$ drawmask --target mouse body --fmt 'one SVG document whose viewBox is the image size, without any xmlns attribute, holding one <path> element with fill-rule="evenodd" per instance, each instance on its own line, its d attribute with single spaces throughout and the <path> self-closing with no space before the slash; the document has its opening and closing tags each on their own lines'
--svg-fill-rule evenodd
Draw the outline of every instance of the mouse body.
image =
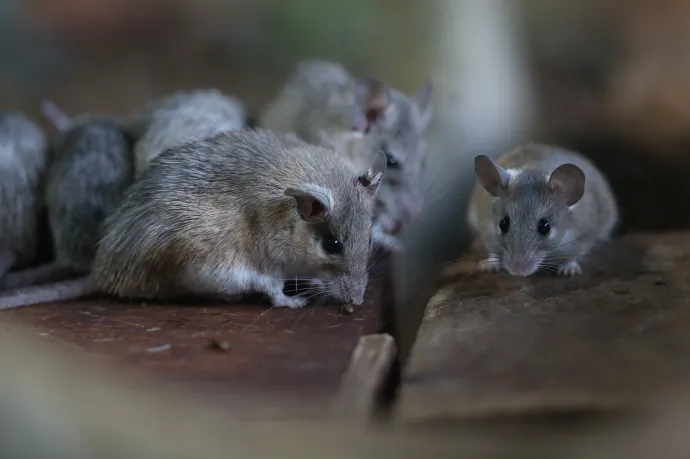
<svg viewBox="0 0 690 459">
<path fill-rule="evenodd" d="M 514 276 L 528 276 L 539 270 L 552 270 L 561 275 L 578 275 L 582 270 L 580 263 L 595 245 L 608 240 L 618 224 L 619 213 L 615 197 L 606 178 L 589 159 L 580 154 L 560 147 L 538 144 L 527 144 L 518 147 L 499 157 L 495 162 L 486 156 L 477 156 L 474 161 L 477 181 L 468 205 L 467 223 L 476 237 L 476 243 L 487 251 L 487 258 L 479 263 L 480 269 L 490 271 L 504 269 Z"/>
<path fill-rule="evenodd" d="M 45 198 L 55 254 L 54 261 L 48 264 L 13 273 L 7 276 L 4 287 L 10 290 L 0 296 L 0 309 L 73 298 L 96 292 L 88 277 L 105 217 L 116 209 L 133 177 L 132 157 L 130 149 L 119 122 L 112 118 L 104 116 L 83 116 L 70 120 L 64 113 L 58 118 L 51 117 L 61 111 L 51 102 L 45 101 L 44 112 L 59 130 L 52 149 L 46 175 Z"/>
<path fill-rule="evenodd" d="M 356 164 L 370 163 L 379 152 L 386 154 L 388 165 L 375 208 L 374 241 L 377 246 L 390 250 L 400 249 L 400 244 L 395 235 L 401 231 L 403 225 L 417 216 L 422 209 L 422 174 L 425 166 L 426 150 L 425 134 L 431 119 L 431 98 L 433 90 L 431 82 L 427 81 L 416 95 L 409 96 L 374 78 L 355 78 L 340 63 L 320 60 L 307 60 L 299 63 L 276 98 L 260 115 L 260 125 L 266 128 L 294 133 L 308 142 L 334 149 Z"/>
<path fill-rule="evenodd" d="M 257 129 L 222 133 L 213 137 L 172 148 L 159 155 L 132 185 L 119 209 L 106 220 L 104 237 L 99 243 L 93 269 L 94 280 L 102 292 L 126 298 L 161 299 L 192 295 L 231 298 L 242 294 L 256 292 L 265 294 L 276 307 L 302 307 L 308 302 L 304 297 L 288 297 L 283 291 L 285 280 L 300 280 L 315 277 L 328 279 L 344 275 L 354 278 L 366 277 L 371 240 L 371 220 L 376 192 L 386 163 L 374 163 L 364 171 L 356 172 L 351 165 L 337 156 L 289 135 Z M 362 297 L 363 291 L 344 292 L 347 299 Z"/>
<path fill-rule="evenodd" d="M 6 274 L 11 268 L 22 267 L 32 262 L 37 255 L 39 227 L 39 216 L 43 206 L 41 189 L 47 158 L 45 134 L 37 124 L 20 112 L 12 111 L 0 111 L 0 278 Z"/>
<path fill-rule="evenodd" d="M 153 101 L 129 115 L 125 120 L 126 130 L 137 141 L 134 148 L 135 166 L 135 175 L 139 175 L 153 159 L 167 149 L 187 142 L 209 138 L 221 132 L 239 130 L 246 127 L 246 112 L 242 103 L 216 89 L 201 89 L 189 91 L 180 91 Z"/>
</svg>

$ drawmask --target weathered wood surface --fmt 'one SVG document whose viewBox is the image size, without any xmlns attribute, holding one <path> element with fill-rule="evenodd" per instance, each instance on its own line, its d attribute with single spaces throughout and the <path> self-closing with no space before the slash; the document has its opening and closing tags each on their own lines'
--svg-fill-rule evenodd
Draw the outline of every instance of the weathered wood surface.
<svg viewBox="0 0 690 459">
<path fill-rule="evenodd" d="M 190 395 L 206 398 L 214 404 L 225 404 L 250 416 L 320 416 L 330 413 L 333 398 L 341 386 L 341 379 L 348 369 L 352 355 L 361 337 L 378 331 L 380 324 L 380 288 L 372 284 L 363 303 L 352 315 L 344 315 L 336 305 L 311 306 L 301 309 L 270 308 L 264 304 L 147 304 L 99 299 L 49 304 L 4 311 L 1 318 L 17 321 L 35 338 L 42 341 L 54 339 L 71 344 L 123 367 L 155 377 L 159 384 L 189 391 Z"/>
<path fill-rule="evenodd" d="M 525 278 L 513 278 L 505 274 L 474 273 L 478 256 L 471 255 L 446 268 L 446 282 L 429 303 L 415 345 L 404 373 L 397 415 L 398 421 L 414 423 L 453 418 L 471 420 L 480 417 L 614 409 L 628 406 L 641 394 L 663 389 L 686 376 L 690 366 L 690 233 L 634 235 L 618 239 L 603 248 L 585 264 L 583 277 L 563 279 L 547 273 Z"/>
</svg>

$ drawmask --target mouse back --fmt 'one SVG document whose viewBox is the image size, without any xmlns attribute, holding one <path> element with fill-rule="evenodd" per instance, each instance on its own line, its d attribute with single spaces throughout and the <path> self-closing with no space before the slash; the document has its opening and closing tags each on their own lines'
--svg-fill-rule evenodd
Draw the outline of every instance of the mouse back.
<svg viewBox="0 0 690 459">
<path fill-rule="evenodd" d="M 15 266 L 23 266 L 34 258 L 37 249 L 38 223 L 43 201 L 40 195 L 42 179 L 45 173 L 46 159 L 46 136 L 38 125 L 20 112 L 10 111 L 3 111 L 0 116 L 0 249 L 12 251 L 16 260 Z"/>
<path fill-rule="evenodd" d="M 209 89 L 175 93 L 152 102 L 130 115 L 125 123 L 127 131 L 137 140 L 134 149 L 136 175 L 140 174 L 148 165 L 150 161 L 166 149 L 192 141 L 211 137 L 222 132 L 238 130 L 246 128 L 246 112 L 244 106 L 237 100 L 225 95 L 217 89 Z"/>
<path fill-rule="evenodd" d="M 71 125 L 56 142 L 54 155 L 50 164 L 47 178 L 46 195 L 50 226 L 54 238 L 56 257 L 61 263 L 79 271 L 88 272 L 95 253 L 95 247 L 100 236 L 102 222 L 118 205 L 132 179 L 132 157 L 120 125 L 116 120 L 106 117 L 91 117 Z"/>
</svg>

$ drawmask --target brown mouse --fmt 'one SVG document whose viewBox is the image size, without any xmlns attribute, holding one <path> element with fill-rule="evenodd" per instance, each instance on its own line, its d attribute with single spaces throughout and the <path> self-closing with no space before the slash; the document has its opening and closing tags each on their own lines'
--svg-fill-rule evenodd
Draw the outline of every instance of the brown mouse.
<svg viewBox="0 0 690 459">
<path fill-rule="evenodd" d="M 98 246 L 93 268 L 93 280 L 102 292 L 126 298 L 161 299 L 193 295 L 232 298 L 244 293 L 257 292 L 267 295 L 274 307 L 304 307 L 307 298 L 289 297 L 283 292 L 284 282 L 290 279 L 332 278 L 340 276 L 365 277 L 370 253 L 372 215 L 376 192 L 382 179 L 385 161 L 379 161 L 359 173 L 335 154 L 299 140 L 293 136 L 258 129 L 223 133 L 211 138 L 172 148 L 159 155 L 131 186 L 118 210 L 106 219 L 104 236 Z M 342 292 L 345 302 L 362 292 Z"/>
</svg>

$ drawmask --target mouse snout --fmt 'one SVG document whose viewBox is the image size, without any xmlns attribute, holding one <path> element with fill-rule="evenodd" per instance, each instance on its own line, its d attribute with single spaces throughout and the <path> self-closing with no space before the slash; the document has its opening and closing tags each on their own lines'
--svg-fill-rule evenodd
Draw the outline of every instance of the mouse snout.
<svg viewBox="0 0 690 459">
<path fill-rule="evenodd" d="M 352 277 L 342 277 L 339 281 L 340 295 L 344 301 L 347 301 L 354 305 L 360 305 L 363 303 L 366 286 L 366 280 Z"/>
<path fill-rule="evenodd" d="M 538 269 L 539 264 L 529 260 L 523 255 L 515 255 L 508 260 L 507 259 L 506 267 L 507 271 L 512 275 L 522 277 L 528 276 L 534 273 Z"/>
<path fill-rule="evenodd" d="M 404 213 L 404 217 L 409 221 L 413 221 L 420 215 L 422 208 L 421 199 L 417 197 L 408 196 L 404 201 L 403 206 Z"/>
</svg>

